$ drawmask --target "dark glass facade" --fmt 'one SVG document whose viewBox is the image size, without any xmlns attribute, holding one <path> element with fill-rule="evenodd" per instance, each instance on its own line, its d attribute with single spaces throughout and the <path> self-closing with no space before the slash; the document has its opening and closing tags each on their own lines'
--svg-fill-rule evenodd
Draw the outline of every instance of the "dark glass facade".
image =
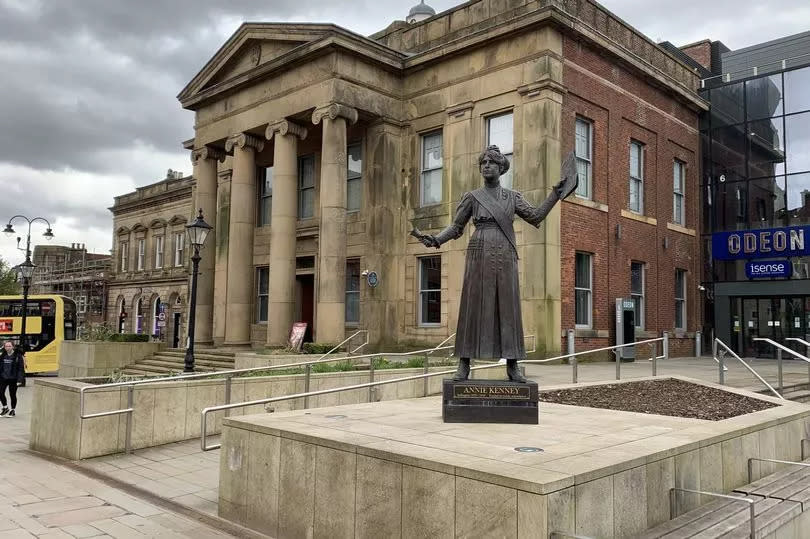
<svg viewBox="0 0 810 539">
<path fill-rule="evenodd" d="M 762 230 L 810 224 L 810 66 L 740 80 L 718 82 L 700 92 L 712 105 L 701 121 L 701 147 L 703 166 L 701 186 L 703 202 L 702 231 L 704 270 L 703 280 L 708 288 L 706 322 L 713 320 L 716 335 L 745 355 L 772 355 L 767 346 L 752 340 L 756 337 L 770 337 L 782 343 L 787 336 L 810 340 L 810 256 L 772 257 L 787 262 L 788 270 L 783 276 L 771 278 L 750 278 L 745 266 L 751 259 L 724 260 L 712 251 L 712 234 L 732 231 L 754 233 L 758 239 Z M 757 260 L 769 260 L 759 252 Z"/>
</svg>

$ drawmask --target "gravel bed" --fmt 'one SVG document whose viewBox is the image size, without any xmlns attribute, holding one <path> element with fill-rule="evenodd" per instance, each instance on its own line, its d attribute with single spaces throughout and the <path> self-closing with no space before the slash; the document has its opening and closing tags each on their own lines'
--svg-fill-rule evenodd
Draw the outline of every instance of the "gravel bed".
<svg viewBox="0 0 810 539">
<path fill-rule="evenodd" d="M 769 402 L 710 387 L 675 379 L 654 380 L 609 384 L 561 390 L 540 392 L 539 400 L 543 402 L 653 414 L 716 421 L 771 408 L 778 405 Z"/>
</svg>

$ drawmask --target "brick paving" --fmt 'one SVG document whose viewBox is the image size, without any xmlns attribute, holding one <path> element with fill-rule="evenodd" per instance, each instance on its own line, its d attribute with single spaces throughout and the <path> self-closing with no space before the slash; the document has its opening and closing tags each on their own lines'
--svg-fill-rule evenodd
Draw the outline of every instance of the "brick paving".
<svg viewBox="0 0 810 539">
<path fill-rule="evenodd" d="M 39 537 L 43 539 L 109 537 L 126 539 L 146 537 L 212 539 L 247 535 L 242 533 L 224 531 L 208 525 L 197 518 L 191 518 L 129 493 L 97 478 L 90 477 L 73 469 L 70 464 L 43 458 L 28 451 L 28 443 L 32 389 L 30 385 L 18 391 L 18 416 L 14 418 L 0 418 L 0 539 L 10 539 Z M 217 454 L 194 455 L 190 446 L 185 452 L 166 447 L 155 449 L 152 458 L 128 456 L 132 463 L 131 470 L 157 465 L 156 474 L 167 470 L 166 459 L 185 464 L 186 468 L 170 476 L 174 490 L 170 493 L 196 497 L 209 504 L 216 505 L 215 484 L 196 463 L 205 463 L 213 471 Z M 190 507 L 199 502 L 180 496 Z M 133 478 L 148 479 L 131 471 Z"/>
</svg>

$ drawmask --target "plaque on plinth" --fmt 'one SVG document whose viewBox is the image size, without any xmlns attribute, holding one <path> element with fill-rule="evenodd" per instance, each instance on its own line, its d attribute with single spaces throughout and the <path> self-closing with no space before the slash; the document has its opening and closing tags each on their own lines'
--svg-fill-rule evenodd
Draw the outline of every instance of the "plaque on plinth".
<svg viewBox="0 0 810 539">
<path fill-rule="evenodd" d="M 446 378 L 443 382 L 443 422 L 448 423 L 493 423 L 538 424 L 538 386 L 536 382 L 523 383 L 499 380 L 474 380 L 454 381 Z"/>
</svg>

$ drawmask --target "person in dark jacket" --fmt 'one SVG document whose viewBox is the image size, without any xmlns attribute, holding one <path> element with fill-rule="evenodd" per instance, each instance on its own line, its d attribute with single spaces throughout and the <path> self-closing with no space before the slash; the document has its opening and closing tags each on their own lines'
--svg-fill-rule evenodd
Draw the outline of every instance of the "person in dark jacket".
<svg viewBox="0 0 810 539">
<path fill-rule="evenodd" d="M 0 416 L 7 417 L 14 417 L 16 413 L 17 396 L 16 398 L 17 385 L 24 377 L 25 370 L 23 354 L 18 350 L 15 349 L 12 341 L 6 341 L 0 353 L 0 404 L 2 404 L 2 410 L 0 410 Z M 11 408 L 9 409 L 5 394 L 8 387 Z"/>
</svg>

